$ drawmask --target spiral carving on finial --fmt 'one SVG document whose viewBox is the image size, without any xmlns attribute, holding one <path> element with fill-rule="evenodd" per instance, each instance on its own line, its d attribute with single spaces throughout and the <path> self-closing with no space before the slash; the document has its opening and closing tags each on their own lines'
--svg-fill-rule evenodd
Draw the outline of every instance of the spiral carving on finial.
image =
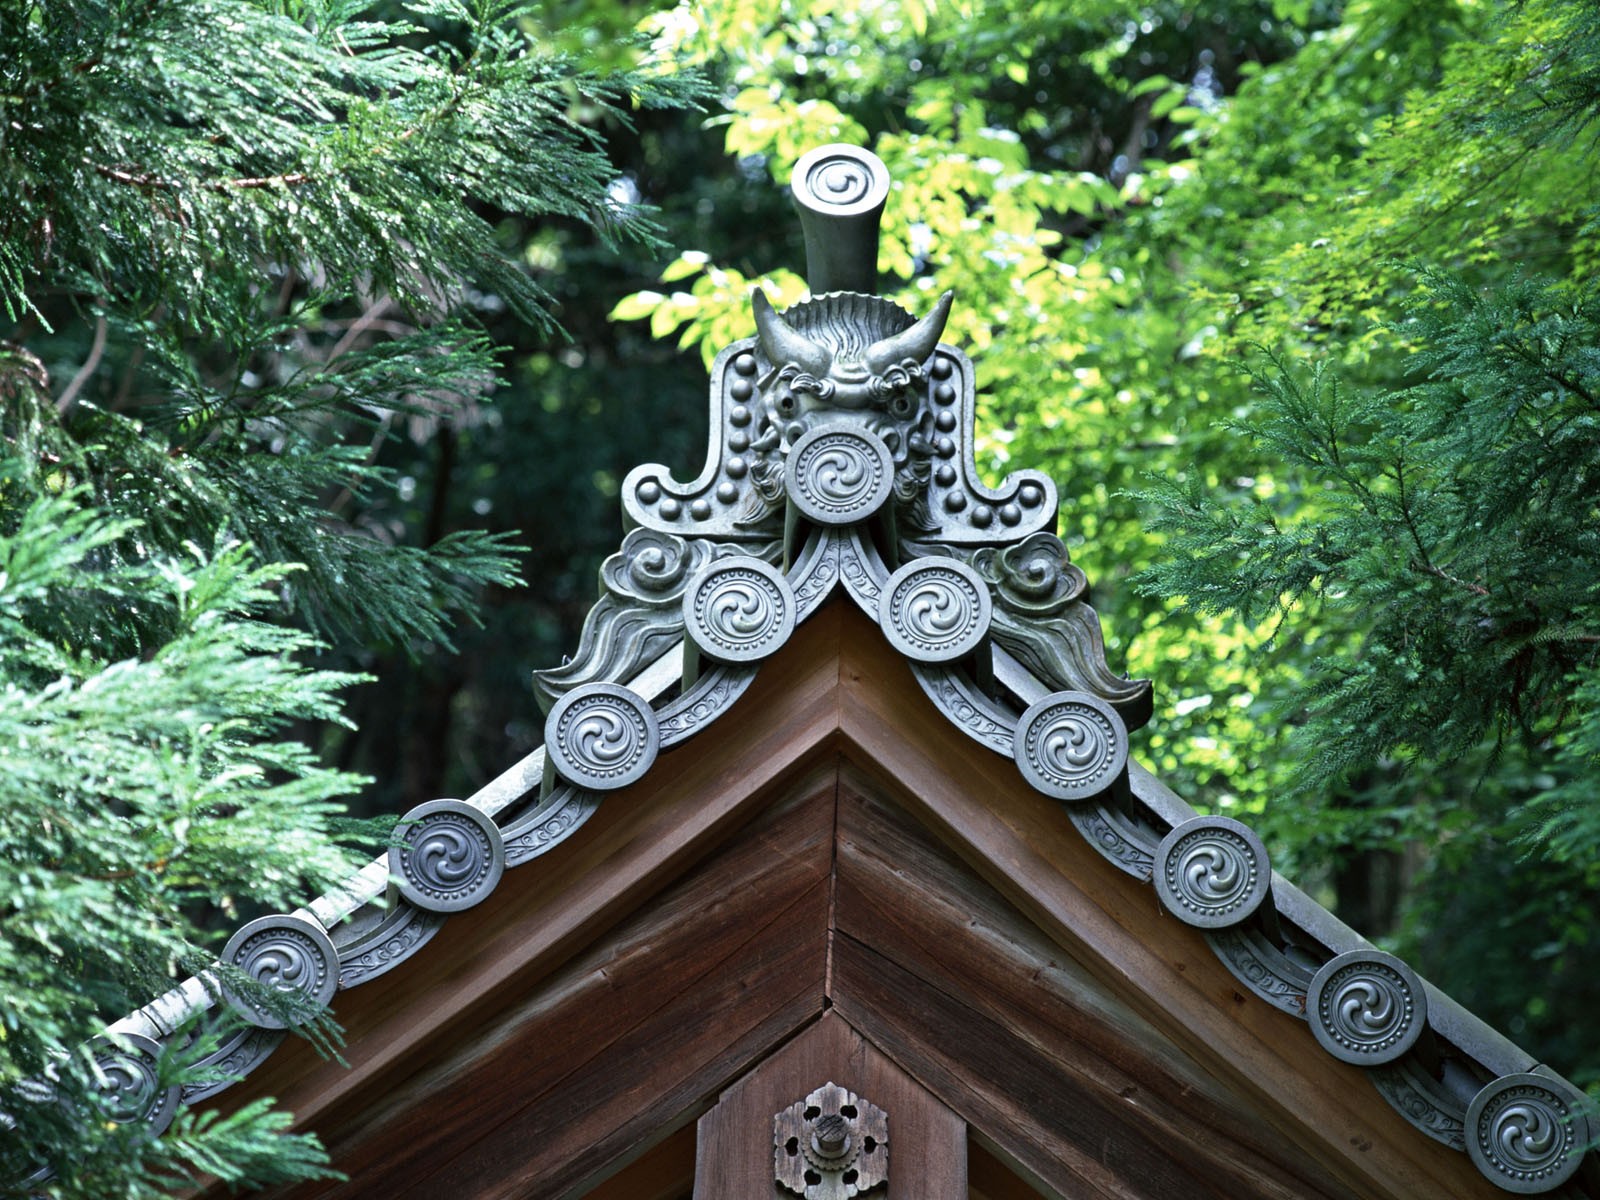
<svg viewBox="0 0 1600 1200">
<path fill-rule="evenodd" d="M 1225 928 L 1245 921 L 1269 894 L 1271 873 L 1265 848 L 1256 834 L 1241 822 L 1222 816 L 1200 816 L 1181 823 L 1164 838 L 1157 851 L 1155 877 L 1158 894 L 1168 910 L 1190 925 L 1212 929 Z"/>
<path fill-rule="evenodd" d="M 106 1119 L 121 1124 L 145 1122 L 152 1136 L 158 1136 L 172 1123 L 183 1091 L 179 1085 L 160 1087 L 158 1064 L 162 1049 L 158 1042 L 140 1035 L 121 1035 L 122 1046 L 108 1043 L 95 1054 L 95 1063 L 104 1080 L 100 1089 L 101 1111 Z"/>
<path fill-rule="evenodd" d="M 975 651 L 988 633 L 992 615 L 992 603 L 986 583 L 969 566 L 954 559 L 928 558 L 907 563 L 894 572 L 882 589 L 879 623 L 893 647 L 917 661 L 936 663 L 955 661 Z"/>
<path fill-rule="evenodd" d="M 1466 1117 L 1467 1147 L 1470 1157 L 1486 1176 L 1505 1190 L 1523 1194 L 1537 1194 L 1560 1188 L 1579 1168 L 1590 1134 L 1585 1102 L 1544 1076 L 1531 1073 L 1505 1075 L 1484 1086 L 1469 1104 Z"/>
<path fill-rule="evenodd" d="M 1327 1051 L 1343 1061 L 1369 1066 L 1393 1062 L 1414 1046 L 1426 1023 L 1427 1001 L 1420 979 L 1402 960 L 1377 950 L 1357 949 L 1338 956 L 1318 969 L 1307 990 L 1306 1011 L 1315 1038 Z"/>
<path fill-rule="evenodd" d="M 574 688 L 552 707 L 546 722 L 546 750 L 549 761 L 564 778 L 581 787 L 597 790 L 610 790 L 625 787 L 641 778 L 653 763 L 659 750 L 659 729 L 656 715 L 648 703 L 632 691 L 619 685 L 595 683 Z"/>
<path fill-rule="evenodd" d="M 720 661 L 734 663 L 758 662 L 783 645 L 795 628 L 796 604 L 792 588 L 779 572 L 765 562 L 747 555 L 715 562 L 704 569 L 687 586 L 683 602 L 686 630 L 702 652 Z"/>
<path fill-rule="evenodd" d="M 471 907 L 485 899 L 498 883 L 504 871 L 505 855 L 503 837 L 494 822 L 474 807 L 456 800 L 436 800 L 417 806 L 407 813 L 400 828 L 400 840 L 388 850 L 389 868 L 403 897 L 418 907 L 433 912 L 457 912 Z"/>
<path fill-rule="evenodd" d="M 226 944 L 221 958 L 268 988 L 297 997 L 307 1016 L 329 1005 L 337 988 L 339 976 L 336 949 L 321 926 L 291 914 L 261 917 L 242 926 Z M 263 1028 L 280 1029 L 289 1025 L 280 1015 L 246 998 L 228 992 L 229 1001 L 252 1023 Z"/>
<path fill-rule="evenodd" d="M 1065 801 L 1088 801 L 1105 793 L 1126 771 L 1128 748 L 1126 728 L 1115 710 L 1097 698 L 1081 692 L 1056 692 L 1036 702 L 1025 711 L 1014 734 L 1014 756 L 1024 777 L 1040 792 Z"/>
<path fill-rule="evenodd" d="M 849 216 L 871 211 L 883 205 L 889 193 L 890 181 L 886 170 L 874 154 L 856 147 L 836 144 L 817 148 L 804 156 L 797 164 L 790 184 L 798 202 L 811 210 Z"/>
<path fill-rule="evenodd" d="M 894 465 L 891 453 L 880 437 L 866 430 L 821 426 L 801 436 L 790 450 L 786 483 L 789 497 L 802 514 L 817 524 L 835 526 L 854 524 L 876 513 L 890 497 L 894 479 Z"/>
</svg>

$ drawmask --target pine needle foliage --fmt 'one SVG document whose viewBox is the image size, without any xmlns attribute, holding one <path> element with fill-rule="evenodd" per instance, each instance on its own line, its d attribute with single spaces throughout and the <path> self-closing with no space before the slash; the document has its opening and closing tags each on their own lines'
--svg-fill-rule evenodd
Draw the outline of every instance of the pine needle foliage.
<svg viewBox="0 0 1600 1200">
<path fill-rule="evenodd" d="M 288 911 L 346 876 L 354 832 L 340 802 L 364 781 L 328 766 L 293 733 L 344 724 L 338 693 L 359 676 L 307 665 L 330 641 L 349 655 L 377 646 L 417 653 L 446 639 L 488 588 L 520 583 L 507 537 L 435 529 L 424 546 L 402 544 L 368 507 L 396 482 L 376 465 L 387 441 L 484 408 L 495 386 L 496 355 L 482 322 L 504 313 L 551 334 L 554 304 L 518 244 L 530 221 L 585 226 L 614 249 L 657 245 L 649 213 L 618 201 L 599 132 L 643 106 L 692 104 L 704 85 L 625 50 L 605 75 L 532 42 L 531 5 L 500 0 L 0 0 L 0 763 L 0 1195 L 152 1200 L 205 1174 L 241 1187 L 327 1173 L 315 1138 L 287 1135 L 289 1117 L 258 1103 L 226 1117 L 185 1111 L 161 1140 L 120 1109 L 94 1059 L 105 1026 L 212 964 L 225 929 L 262 910 Z M 208 1079 L 199 1062 L 236 1028 L 221 1005 L 169 1043 L 158 1067 L 162 1086 Z M 304 1030 L 330 1049 L 337 1031 L 311 1022 Z"/>
<path fill-rule="evenodd" d="M 98 1033 L 109 1023 L 208 965 L 216 951 L 194 926 L 194 905 L 207 902 L 236 914 L 235 896 L 283 910 L 343 877 L 353 864 L 340 843 L 342 804 L 363 780 L 322 766 L 306 746 L 281 736 L 292 720 L 341 720 L 336 693 L 353 677 L 302 667 L 295 658 L 313 646 L 308 635 L 259 619 L 288 567 L 256 565 L 238 542 L 139 565 L 103 557 L 133 530 L 91 507 L 81 489 L 24 496 L 14 464 L 0 463 L 7 516 L 0 538 L 0 949 L 0 1194 L 72 1197 L 153 1197 L 201 1171 L 258 1182 L 303 1176 L 324 1161 L 313 1141 L 280 1137 L 288 1117 L 259 1106 L 223 1121 L 185 1116 L 175 1136 L 158 1143 L 137 1123 L 120 1119 L 94 1064 Z M 176 1047 L 160 1066 L 165 1083 L 193 1081 L 194 1063 L 228 1031 L 225 1019 Z M 55 1173 L 53 1183 L 25 1188 L 21 1182 L 43 1167 Z M 115 656 L 135 639 L 147 645 L 139 657 Z M 129 621 L 142 625 L 143 638 L 130 638 Z"/>
<path fill-rule="evenodd" d="M 1532 801 L 1523 833 L 1545 850 L 1583 862 L 1600 859 L 1600 814 L 1576 805 L 1577 781 L 1600 759 L 1595 681 L 1600 679 L 1600 324 L 1600 288 L 1525 279 L 1482 293 L 1452 275 L 1424 271 L 1400 335 L 1416 347 L 1416 385 L 1394 392 L 1347 389 L 1328 369 L 1305 373 L 1268 358 L 1256 373 L 1260 409 L 1231 428 L 1258 442 L 1278 473 L 1272 494 L 1220 505 L 1200 483 L 1157 482 L 1150 493 L 1172 553 L 1142 577 L 1147 591 L 1254 621 L 1273 617 L 1287 628 L 1304 619 L 1351 631 L 1354 654 L 1318 657 L 1310 666 L 1303 706 L 1288 715 L 1299 723 L 1301 787 L 1326 792 L 1392 761 L 1435 766 L 1459 762 L 1484 743 L 1516 746 L 1570 787 L 1538 822 L 1551 797 Z"/>
<path fill-rule="evenodd" d="M 494 350 L 469 321 L 474 306 L 550 327 L 549 298 L 495 225 L 506 215 L 584 222 L 616 246 L 656 244 L 648 213 L 615 202 L 595 120 L 625 121 L 633 106 L 688 103 L 701 85 L 648 67 L 601 77 L 564 58 L 541 55 L 521 29 L 522 4 L 433 0 L 400 8 L 345 2 L 256 3 L 251 0 L 89 0 L 60 4 L 21 0 L 0 6 L 0 297 L 14 322 L 10 370 L 44 377 L 50 403 L 10 415 L 7 436 L 93 491 L 106 511 L 140 521 L 142 537 L 172 553 L 187 538 L 208 545 L 225 527 L 270 559 L 305 564 L 290 593 L 303 618 L 330 636 L 401 645 L 440 641 L 476 587 L 516 584 L 506 539 L 466 532 L 416 554 L 377 547 L 358 519 L 364 496 L 391 483 L 371 460 L 407 417 L 437 418 L 493 389 Z"/>
</svg>

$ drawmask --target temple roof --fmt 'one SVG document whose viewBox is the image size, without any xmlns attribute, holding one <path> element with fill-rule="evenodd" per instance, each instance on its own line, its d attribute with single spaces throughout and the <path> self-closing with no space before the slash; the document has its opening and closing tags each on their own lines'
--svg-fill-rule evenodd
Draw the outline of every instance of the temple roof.
<svg viewBox="0 0 1600 1200">
<path fill-rule="evenodd" d="M 426 1096 L 493 1085 L 488 1017 L 513 1041 L 542 1026 L 511 999 L 516 987 L 542 988 L 700 865 L 755 837 L 799 838 L 818 874 L 793 877 L 795 917 L 780 946 L 793 983 L 739 1055 L 684 1048 L 695 1084 L 653 1114 L 652 1131 L 676 1129 L 781 1040 L 830 1013 L 992 1141 L 1019 1171 L 1048 1185 L 1053 1158 L 1121 1179 L 1132 1194 L 1169 1195 L 1190 1141 L 1221 1138 L 1232 1112 L 1245 1145 L 1187 1149 L 1223 1170 L 1240 1155 L 1260 1157 L 1278 1195 L 1395 1196 L 1575 1190 L 1596 1126 L 1581 1092 L 1459 1007 L 1397 958 L 1377 950 L 1272 870 L 1265 846 L 1243 822 L 1198 814 L 1129 756 L 1129 734 L 1151 719 L 1153 687 L 1110 668 L 1085 578 L 1058 537 L 1054 483 L 1026 470 L 988 488 L 973 464 L 975 374 L 968 357 L 938 340 L 953 299 L 946 294 L 919 317 L 870 293 L 882 167 L 858 149 L 824 146 L 797 167 L 795 190 L 830 254 L 812 270 L 820 294 L 781 315 L 756 292 L 757 337 L 729 345 L 712 366 L 707 464 L 688 484 L 652 464 L 627 476 L 622 501 L 629 533 L 601 571 L 601 591 L 572 660 L 537 676 L 534 692 L 547 712 L 545 746 L 463 801 L 434 801 L 407 814 L 396 846 L 338 892 L 239 929 L 222 959 L 315 1008 L 333 1003 L 352 1040 L 348 1072 L 284 1050 L 284 1018 L 197 978 L 117 1024 L 127 1062 L 155 1054 L 195 1012 L 227 1002 L 250 1023 L 212 1058 L 231 1075 L 274 1090 L 337 1149 L 344 1137 L 368 1184 L 429 1141 Z M 1006 1140 L 1020 1116 L 982 1094 L 879 989 L 899 976 L 900 995 L 961 1004 L 995 1026 L 995 1054 L 1016 1053 L 1023 1029 L 1059 1067 L 1016 1064 L 1010 1084 L 1080 1089 L 1128 1160 L 1097 1165 L 1070 1125 L 1033 1110 L 1034 1133 Z M 1001 1010 L 959 991 L 953 962 L 914 960 L 917 947 L 961 945 L 952 897 L 992 917 L 1042 979 Z M 1140 1045 L 1137 1117 L 1120 1110 L 1075 1044 Z M 151 1095 L 145 1118 L 159 1125 L 227 1085 Z M 528 1151 L 501 1148 L 484 1126 L 454 1133 L 522 1179 Z M 427 1091 L 385 1097 L 411 1055 L 436 1072 Z M 1052 1033 L 1050 1003 L 1081 1015 Z M 397 982 L 415 958 L 432 963 L 411 985 Z"/>
</svg>

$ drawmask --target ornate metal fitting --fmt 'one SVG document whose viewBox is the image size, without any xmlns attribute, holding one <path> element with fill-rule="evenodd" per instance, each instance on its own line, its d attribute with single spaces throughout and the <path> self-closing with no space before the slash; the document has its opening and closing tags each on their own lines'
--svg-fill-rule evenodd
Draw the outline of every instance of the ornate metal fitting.
<svg viewBox="0 0 1600 1200">
<path fill-rule="evenodd" d="M 399 843 L 388 848 L 389 868 L 402 897 L 417 907 L 434 912 L 457 912 L 474 906 L 488 896 L 501 879 L 506 861 L 503 837 L 495 822 L 472 806 L 456 800 L 436 800 L 414 807 L 402 820 Z"/>
<path fill-rule="evenodd" d="M 119 1124 L 146 1123 L 152 1137 L 160 1135 L 172 1123 L 183 1091 L 179 1085 L 161 1087 L 158 1074 L 158 1064 L 162 1050 L 161 1044 L 146 1036 L 123 1034 L 120 1046 L 108 1042 L 94 1057 L 95 1065 L 101 1077 L 101 1111 L 105 1118 Z"/>
<path fill-rule="evenodd" d="M 808 1200 L 846 1200 L 886 1182 L 888 1175 L 887 1116 L 881 1109 L 831 1082 L 773 1116 L 775 1182 Z"/>
<path fill-rule="evenodd" d="M 1396 1061 L 1415 1045 L 1427 1023 L 1427 998 L 1420 979 L 1400 958 L 1377 950 L 1356 949 L 1339 955 L 1317 970 L 1306 993 L 1306 1014 L 1316 1040 L 1337 1059 L 1359 1065 L 1372 1066 Z"/>
<path fill-rule="evenodd" d="M 686 633 L 705 656 L 727 663 L 755 663 L 764 659 L 779 649 L 794 631 L 797 613 L 796 599 L 788 581 L 769 564 L 747 555 L 716 560 L 700 571 L 686 588 L 682 603 Z"/>
<path fill-rule="evenodd" d="M 336 949 L 325 930 L 318 924 L 289 914 L 262 917 L 245 924 L 228 940 L 221 959 L 243 971 L 263 985 L 298 999 L 308 1016 L 327 1007 L 337 989 L 340 975 Z M 250 1023 L 266 1029 L 286 1029 L 289 1023 L 273 1012 L 225 989 L 228 1000 Z"/>
<path fill-rule="evenodd" d="M 993 610 L 988 585 L 972 568 L 952 558 L 928 558 L 909 562 L 894 572 L 885 583 L 880 600 L 879 623 L 891 645 L 911 659 L 929 664 L 956 661 L 976 651 L 988 634 Z"/>
<path fill-rule="evenodd" d="M 1030 705 L 1016 726 L 1012 752 L 1024 777 L 1038 790 L 1055 798 L 1070 802 L 1091 800 L 1105 794 L 1126 772 L 1128 749 L 1127 729 L 1114 709 L 1097 697 L 1078 692 L 1056 692 Z"/>
<path fill-rule="evenodd" d="M 1586 1098 L 1556 1080 L 1538 1073 L 1504 1075 L 1487 1084 L 1469 1104 L 1465 1124 L 1468 1155 L 1485 1175 L 1504 1190 L 1522 1194 L 1536 1194 L 1556 1190 L 1577 1172 L 1592 1134 L 1591 1116 Z"/>
<path fill-rule="evenodd" d="M 1271 872 L 1265 847 L 1253 830 L 1230 817 L 1200 816 L 1181 823 L 1164 838 L 1156 852 L 1154 880 L 1163 906 L 1186 923 L 1205 929 L 1219 929 L 1243 923 L 1257 910 L 1270 893 Z"/>
<path fill-rule="evenodd" d="M 1056 492 L 1052 481 L 1040 472 L 1019 472 L 994 491 L 979 481 L 972 459 L 975 375 L 965 355 L 939 343 L 954 299 L 947 291 L 921 318 L 872 293 L 876 215 L 889 182 L 883 164 L 864 149 L 830 146 L 806 156 L 793 183 L 805 219 L 814 295 L 780 314 L 761 290 L 751 296 L 758 336 L 727 347 L 713 367 L 709 448 L 706 466 L 694 481 L 680 485 L 659 465 L 639 466 L 622 484 L 626 523 L 685 538 L 751 541 L 778 536 L 789 506 L 816 525 L 851 525 L 888 508 L 896 533 L 973 547 L 1009 543 L 1055 526 Z"/>
<path fill-rule="evenodd" d="M 592 790 L 615 790 L 640 780 L 654 762 L 659 750 L 659 729 L 656 715 L 650 704 L 625 686 L 592 682 L 570 690 L 553 706 L 546 721 L 545 740 L 547 760 L 562 777 L 575 785 Z"/>
</svg>

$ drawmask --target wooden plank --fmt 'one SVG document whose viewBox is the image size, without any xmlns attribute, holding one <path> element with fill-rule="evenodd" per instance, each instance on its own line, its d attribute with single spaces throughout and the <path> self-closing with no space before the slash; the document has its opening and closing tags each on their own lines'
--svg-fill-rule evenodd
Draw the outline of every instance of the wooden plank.
<svg viewBox="0 0 1600 1200">
<path fill-rule="evenodd" d="M 725 1082 L 821 1010 L 835 805 L 832 771 L 823 769 L 726 848 L 464 1041 L 422 1049 L 409 1078 L 323 1133 L 334 1162 L 357 1183 L 308 1186 L 293 1196 L 418 1195 L 549 1197 L 575 1195 L 670 1130 L 691 1122 Z"/>
<path fill-rule="evenodd" d="M 1255 1102 L 1279 1133 L 1307 1150 L 1330 1176 L 1368 1200 L 1412 1200 L 1421 1195 L 1449 1195 L 1455 1200 L 1496 1200 L 1503 1195 L 1460 1154 L 1420 1134 L 1376 1096 L 1361 1071 L 1322 1054 L 1303 1023 L 1246 993 L 1196 932 L 1166 913 L 1150 887 L 1110 866 L 1079 836 L 1054 802 L 1028 788 L 1013 763 L 959 734 L 920 692 L 908 669 L 869 622 L 847 613 L 841 631 L 841 735 L 846 756 L 937 834 L 1039 928 L 1209 1072 Z"/>
<path fill-rule="evenodd" d="M 513 871 L 483 905 L 451 918 L 445 930 L 400 969 L 336 997 L 333 1009 L 346 1034 L 348 1067 L 321 1059 L 304 1042 L 290 1041 L 244 1082 L 220 1094 L 212 1105 L 227 1112 L 258 1096 L 275 1095 L 296 1117 L 296 1128 L 326 1130 L 378 1106 L 413 1073 L 419 1052 L 441 1044 L 470 1041 L 484 1024 L 722 843 L 806 771 L 837 728 L 837 637 L 841 609 L 835 605 L 799 628 L 783 661 L 767 664 L 749 690 L 709 733 L 665 753 L 643 782 L 606 801 L 580 834 L 533 863 Z"/>
<path fill-rule="evenodd" d="M 985 1146 L 979 1137 L 969 1136 L 968 1152 L 969 1174 L 969 1200 L 1044 1200 L 1043 1194 L 1031 1186 L 998 1155 Z"/>
<path fill-rule="evenodd" d="M 692 1200 L 695 1168 L 696 1131 L 695 1125 L 686 1125 L 594 1188 L 584 1193 L 584 1200 Z"/>
<path fill-rule="evenodd" d="M 835 1014 L 830 1011 L 724 1092 L 716 1106 L 700 1118 L 694 1200 L 795 1200 L 794 1195 L 779 1187 L 774 1181 L 773 1115 L 830 1081 L 877 1105 L 888 1114 L 889 1176 L 887 1200 L 967 1200 L 967 1136 L 964 1122 L 872 1046 Z"/>
<path fill-rule="evenodd" d="M 920 1040 L 952 1070 L 967 1072 L 970 1092 L 981 1093 L 1001 1051 L 973 1040 L 981 1016 L 1038 1078 L 1038 1094 L 1064 1098 L 1041 1111 L 1006 1114 L 996 1129 L 967 1111 L 968 1118 L 1059 1191 L 1071 1187 L 1064 1161 L 1052 1152 L 1035 1156 L 1037 1146 L 1074 1141 L 1084 1155 L 1137 1161 L 1152 1179 L 1144 1191 L 1155 1196 L 1194 1174 L 1231 1195 L 1293 1200 L 1314 1196 L 1358 1200 L 1348 1189 L 1326 1184 L 1317 1163 L 1276 1134 L 1252 1104 L 1220 1084 L 1056 946 L 901 808 L 877 797 L 856 771 L 845 768 L 840 785 L 836 914 L 837 934 L 854 938 L 950 999 L 964 1015 L 954 1026 L 922 1029 Z M 850 974 L 836 971 L 834 1000 L 853 1014 Z M 916 1061 L 902 1058 L 902 1065 L 917 1075 Z M 1035 1135 L 1012 1142 L 1029 1127 Z"/>
</svg>

